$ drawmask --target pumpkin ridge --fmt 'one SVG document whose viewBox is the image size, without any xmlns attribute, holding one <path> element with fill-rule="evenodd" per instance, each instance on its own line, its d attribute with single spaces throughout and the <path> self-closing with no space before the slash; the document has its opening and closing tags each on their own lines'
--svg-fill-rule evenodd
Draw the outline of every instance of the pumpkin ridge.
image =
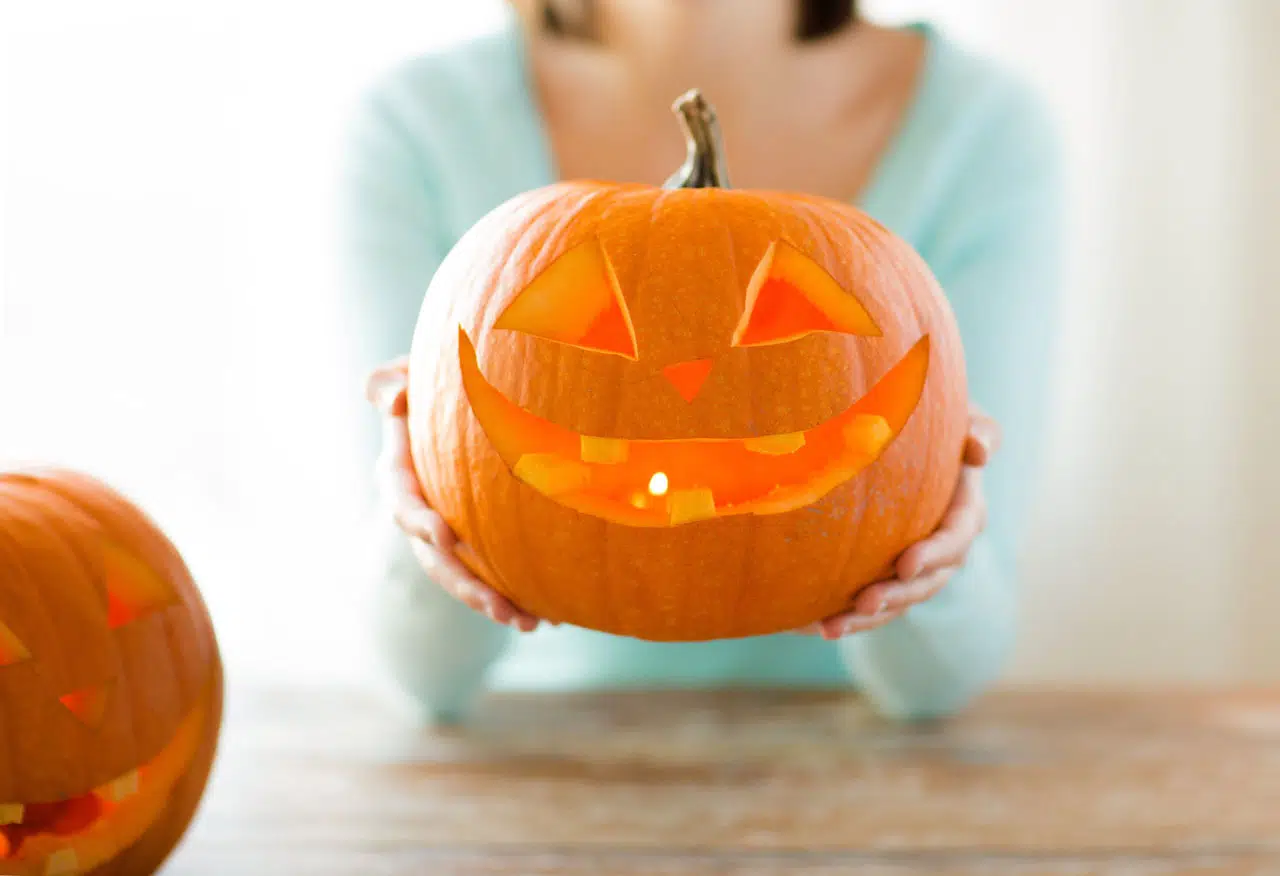
<svg viewBox="0 0 1280 876">
<path fill-rule="evenodd" d="M 556 199 L 548 198 L 544 209 L 526 221 L 514 251 L 517 256 L 527 248 L 538 247 L 540 253 L 552 249 L 548 242 L 556 240 L 580 215 L 584 209 L 602 195 L 597 188 L 586 184 L 563 184 L 567 190 L 578 195 L 571 209 L 567 208 Z M 472 463 L 471 444 L 468 440 L 460 447 L 463 470 L 468 472 L 464 501 L 468 519 L 476 519 L 477 468 Z M 499 581 L 490 582 L 491 586 L 520 609 L 528 611 L 511 590 L 499 565 L 489 563 Z M 521 565 L 527 568 L 535 566 L 530 560 L 534 555 L 529 540 L 530 526 L 518 527 L 519 556 L 525 560 Z M 539 574 L 526 574 L 526 580 L 537 582 L 526 599 L 536 604 L 544 604 L 545 585 Z M 517 484 L 512 497 L 522 519 L 528 513 L 524 497 L 525 489 Z M 519 270 L 517 257 L 506 262 L 502 270 L 504 276 L 508 270 Z M 525 286 L 556 260 L 551 257 L 546 265 L 531 277 L 525 278 Z M 488 544 L 473 545 L 489 556 L 494 547 Z M 477 422 L 476 427 L 483 437 L 483 426 Z M 502 313 L 500 309 L 496 316 L 486 317 L 494 321 Z"/>
<path fill-rule="evenodd" d="M 745 607 L 749 605 L 754 612 L 755 594 L 755 582 L 753 558 L 757 536 L 758 522 L 755 515 L 746 515 L 742 528 L 743 549 L 739 552 L 741 559 L 741 584 L 735 596 L 731 598 L 732 604 L 728 611 L 724 613 L 727 618 L 742 617 Z M 745 287 L 741 273 L 741 265 L 737 257 L 734 228 L 722 213 L 721 219 L 727 241 L 734 290 L 741 292 Z M 756 409 L 755 385 L 752 379 L 751 361 L 749 357 L 740 357 L 745 374 L 743 381 L 747 387 L 746 409 L 742 418 L 750 424 L 752 412 Z"/>
<path fill-rule="evenodd" d="M 411 418 L 410 438 L 423 492 L 501 580 L 501 592 L 532 614 L 621 636 L 680 641 L 761 635 L 799 627 L 847 607 L 850 593 L 870 582 L 901 553 L 903 534 L 946 503 L 967 413 L 958 329 L 928 267 L 909 246 L 852 206 L 802 194 L 723 189 L 677 190 L 595 181 L 530 192 L 469 237 L 435 292 L 451 301 L 446 321 L 425 305 L 410 369 L 410 400 L 428 416 Z M 631 313 L 638 361 L 599 356 L 540 337 L 507 338 L 492 322 L 544 267 L 592 235 L 614 266 L 622 298 Z M 752 348 L 731 348 L 733 324 L 745 307 L 743 271 L 771 241 L 797 251 L 782 273 L 803 297 L 831 308 L 838 285 L 868 311 L 864 322 L 840 305 L 830 328 Z M 661 378 L 663 367 L 715 358 L 715 372 L 700 394 L 681 400 Z M 873 320 L 881 336 L 849 336 Z M 557 326 L 554 303 L 537 324 Z M 558 330 L 570 337 L 578 326 L 568 321 Z"/>
<path fill-rule="evenodd" d="M 155 872 L 186 830 L 209 775 L 211 761 L 196 754 L 213 751 L 220 726 L 222 681 L 213 630 L 181 555 L 153 521 L 121 494 L 101 482 L 67 470 L 0 472 L 0 594 L 6 623 L 20 628 L 31 660 L 0 669 L 0 805 L 5 823 L 0 829 L 0 872 L 91 872 L 99 876 L 121 876 Z M 179 600 L 121 626 L 111 626 L 102 548 L 109 543 L 172 586 Z M 163 772 L 148 772 L 180 737 L 189 745 L 191 757 L 166 760 Z M 179 737 L 190 715 L 206 716 L 200 725 Z"/>
<path fill-rule="evenodd" d="M 80 548 L 74 535 L 61 530 L 62 521 L 55 516 L 47 522 L 51 531 L 55 532 L 77 556 L 79 567 L 100 591 L 105 614 L 108 599 L 102 556 L 89 556 Z M 94 509 L 79 501 L 73 491 L 65 491 L 56 484 L 52 489 L 52 495 L 81 514 L 83 526 L 90 530 L 98 541 L 109 540 L 118 544 L 127 533 L 109 531 L 94 519 Z M 145 762 L 158 752 L 149 750 L 137 740 L 132 709 L 135 704 L 130 700 L 126 719 L 131 727 L 122 736 L 132 741 L 133 752 L 128 760 L 137 763 Z M 120 696 L 128 696 L 133 689 L 125 659 L 118 659 L 110 682 Z M 123 513 L 123 509 L 113 509 Z"/>
<path fill-rule="evenodd" d="M 859 259 L 869 261 L 869 255 L 862 241 L 857 227 L 850 228 L 846 222 L 841 224 L 840 231 L 852 239 L 847 243 L 834 239 L 830 224 L 821 222 L 814 216 L 815 206 L 807 201 L 802 208 L 826 241 L 829 252 L 844 252 L 855 270 Z M 843 528 L 843 536 L 838 540 L 831 557 L 830 575 L 832 581 L 839 582 L 843 580 L 850 558 L 857 555 L 865 532 L 864 528 Z M 861 517 L 867 513 L 871 489 L 877 476 L 877 471 L 866 472 L 867 477 L 857 478 L 845 483 L 840 491 Z M 869 381 L 864 360 L 858 356 L 852 358 L 853 372 L 850 376 L 851 386 L 865 386 Z M 861 300 L 865 297 L 858 288 L 849 288 L 846 280 L 845 291 Z M 885 331 L 881 328 L 881 338 Z M 856 589 L 849 599 L 857 593 Z M 858 246 L 848 245 L 855 242 Z M 876 321 L 874 313 L 871 318 Z"/>
</svg>

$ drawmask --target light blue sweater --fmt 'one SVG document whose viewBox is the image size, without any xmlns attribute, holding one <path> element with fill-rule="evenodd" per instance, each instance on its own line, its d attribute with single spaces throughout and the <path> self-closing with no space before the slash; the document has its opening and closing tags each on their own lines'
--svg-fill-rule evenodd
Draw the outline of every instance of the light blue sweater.
<svg viewBox="0 0 1280 876">
<path fill-rule="evenodd" d="M 1028 90 L 1006 72 L 966 52 L 929 26 L 917 25 L 929 40 L 926 67 L 912 109 L 859 205 L 916 247 L 937 274 L 957 316 L 966 351 L 972 399 L 1002 423 L 1006 442 L 984 477 L 991 519 L 962 570 L 938 596 L 883 628 L 834 643 L 792 634 L 707 643 L 648 643 L 562 626 L 523 636 L 492 624 L 444 595 L 430 583 L 397 539 L 383 580 L 382 644 L 401 683 L 435 716 L 457 713 L 482 687 L 550 689 L 641 686 L 856 685 L 884 715 L 908 718 L 952 713 L 996 678 L 1012 648 L 1016 624 L 1015 560 L 1042 437 L 1058 284 L 1060 201 L 1057 144 L 1047 117 Z M 519 192 L 550 183 L 557 177 L 527 79 L 521 40 L 514 27 L 404 64 L 377 83 L 362 104 L 348 149 L 345 215 L 351 323 L 364 367 L 407 352 L 424 292 L 437 265 L 460 235 L 487 211 Z"/>
</svg>

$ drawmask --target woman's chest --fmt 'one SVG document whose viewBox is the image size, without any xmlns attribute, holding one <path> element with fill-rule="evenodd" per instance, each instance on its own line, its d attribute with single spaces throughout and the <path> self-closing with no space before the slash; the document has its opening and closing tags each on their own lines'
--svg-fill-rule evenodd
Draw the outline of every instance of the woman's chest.
<svg viewBox="0 0 1280 876">
<path fill-rule="evenodd" d="M 733 187 L 801 191 L 854 203 L 872 180 L 882 158 L 891 146 L 900 113 L 874 110 L 859 117 L 812 118 L 755 111 L 737 114 L 728 109 L 719 111 L 730 181 Z M 602 119 L 549 121 L 546 127 L 555 170 L 561 179 L 600 179 L 661 185 L 684 161 L 684 143 L 675 119 L 669 114 L 651 113 L 639 114 L 615 108 Z"/>
</svg>

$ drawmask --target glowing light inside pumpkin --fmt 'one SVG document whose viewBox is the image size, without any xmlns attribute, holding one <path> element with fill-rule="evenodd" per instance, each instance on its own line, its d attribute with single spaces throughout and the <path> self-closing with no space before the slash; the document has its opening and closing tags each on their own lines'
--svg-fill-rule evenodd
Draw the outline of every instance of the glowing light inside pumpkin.
<svg viewBox="0 0 1280 876">
<path fill-rule="evenodd" d="M 129 551 L 113 543 L 103 543 L 103 557 L 108 603 L 108 623 L 111 628 L 117 628 L 175 602 L 176 597 L 172 589 L 161 576 Z"/>
<path fill-rule="evenodd" d="M 459 346 L 463 382 L 472 409 L 493 446 L 519 480 L 566 507 L 624 525 L 647 527 L 668 527 L 720 516 L 785 513 L 810 505 L 874 462 L 904 427 L 923 394 L 930 356 L 928 336 L 922 337 L 869 391 L 839 414 L 804 432 L 722 439 L 620 439 L 587 437 L 534 415 L 508 399 L 482 375 L 470 338 L 460 329 Z M 610 461 L 593 462 L 588 457 Z"/>
<path fill-rule="evenodd" d="M 633 326 L 613 268 L 598 240 L 592 238 L 568 250 L 545 269 L 512 301 L 494 324 L 494 329 L 509 329 L 560 343 L 636 360 L 637 350 Z"/>
<path fill-rule="evenodd" d="M 30 652 L 18 638 L 4 623 L 0 622 L 0 667 L 10 666 L 30 659 Z"/>
<path fill-rule="evenodd" d="M 107 686 L 98 686 L 80 690 L 61 696 L 59 700 L 73 715 L 83 723 L 91 727 L 95 727 L 101 724 L 106 711 L 109 692 Z"/>
<path fill-rule="evenodd" d="M 789 244 L 780 242 L 771 245 L 757 267 L 748 285 L 744 312 L 733 335 L 732 344 L 739 347 L 761 346 L 788 342 L 814 332 L 830 332 L 879 337 L 882 332 L 860 302 L 842 288 L 821 266 Z"/>
<path fill-rule="evenodd" d="M 691 402 L 697 397 L 712 369 L 714 363 L 713 359 L 702 359 L 673 364 L 662 369 L 663 375 L 673 386 L 684 401 Z"/>
<path fill-rule="evenodd" d="M 35 873 L 43 876 L 89 872 L 101 867 L 139 839 L 160 818 L 169 802 L 171 790 L 188 768 L 199 747 L 207 715 L 205 707 L 197 707 L 186 717 L 167 746 L 150 761 L 91 792 L 53 802 L 0 805 L 0 872 Z"/>
</svg>

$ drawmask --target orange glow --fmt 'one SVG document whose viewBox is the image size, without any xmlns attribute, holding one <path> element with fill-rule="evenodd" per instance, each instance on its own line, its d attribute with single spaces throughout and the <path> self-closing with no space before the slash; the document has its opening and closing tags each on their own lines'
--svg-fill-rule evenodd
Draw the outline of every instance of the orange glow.
<svg viewBox="0 0 1280 876">
<path fill-rule="evenodd" d="M 663 374 L 686 402 L 692 402 L 699 393 L 715 362 L 711 359 L 699 359 L 670 365 L 662 369 Z"/>
<path fill-rule="evenodd" d="M 814 332 L 830 332 L 879 336 L 880 330 L 857 299 L 840 287 L 828 273 L 804 254 L 785 243 L 774 243 L 766 253 L 748 285 L 744 313 L 733 335 L 733 345 L 744 347 L 783 343 Z"/>
<path fill-rule="evenodd" d="M 80 721 L 90 727 L 96 727 L 101 724 L 102 720 L 105 715 L 109 691 L 107 686 L 97 686 L 79 690 L 59 697 L 59 701 Z"/>
<path fill-rule="evenodd" d="M 875 461 L 906 423 L 923 392 L 929 362 L 928 336 L 922 337 L 872 389 L 843 412 L 807 432 L 728 439 L 638 440 L 586 437 L 523 410 L 483 378 L 471 340 L 460 329 L 459 346 L 463 384 L 475 415 L 494 447 L 519 480 L 564 505 L 611 521 L 636 526 L 665 527 L 719 516 L 782 513 L 809 505 Z M 596 450 L 598 442 L 608 442 L 610 461 L 599 462 Z M 666 489 L 653 490 L 659 473 Z"/>
<path fill-rule="evenodd" d="M 149 762 L 105 787 L 59 801 L 26 804 L 22 822 L 0 827 L 0 861 L 7 861 L 5 872 L 40 874 L 94 872 L 138 840 L 157 821 L 170 801 L 170 791 L 188 768 L 199 747 L 207 715 L 205 707 L 197 707 L 183 720 L 169 744 Z"/>
<path fill-rule="evenodd" d="M 30 652 L 16 635 L 4 623 L 0 622 L 0 667 L 10 666 L 30 659 Z"/>
<path fill-rule="evenodd" d="M 175 595 L 170 586 L 153 570 L 125 549 L 112 543 L 104 543 L 103 551 L 108 607 L 108 621 L 111 628 L 117 628 L 174 602 Z"/>
<path fill-rule="evenodd" d="M 598 241 L 593 238 L 567 251 L 540 274 L 511 302 L 495 323 L 494 328 L 512 330 L 573 346 L 622 356 L 633 360 L 637 358 L 634 330 L 614 271 Z"/>
</svg>

